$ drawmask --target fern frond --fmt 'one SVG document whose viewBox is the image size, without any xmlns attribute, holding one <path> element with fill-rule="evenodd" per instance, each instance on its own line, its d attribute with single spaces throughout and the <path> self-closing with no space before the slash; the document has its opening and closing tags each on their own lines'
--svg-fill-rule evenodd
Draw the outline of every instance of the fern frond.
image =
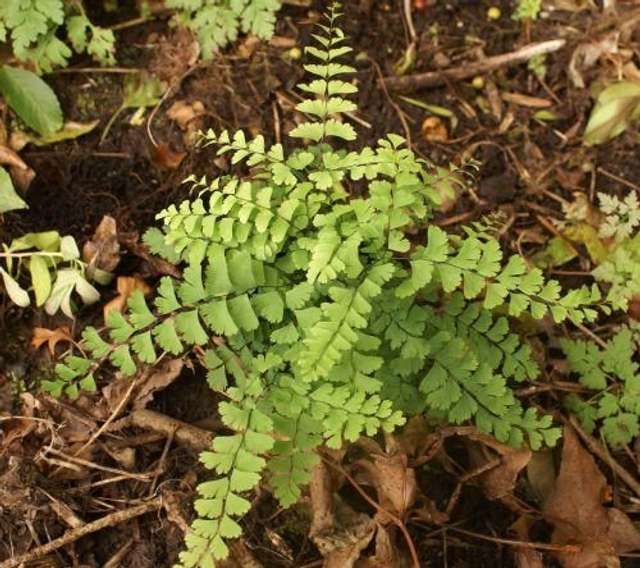
<svg viewBox="0 0 640 568">
<path fill-rule="evenodd" d="M 163 226 L 144 235 L 151 251 L 184 266 L 182 276 L 161 278 L 152 302 L 135 292 L 125 313 L 110 311 L 105 332 L 87 329 L 83 343 L 89 359 L 73 356 L 62 362 L 49 386 L 52 392 L 76 394 L 82 388 L 97 388 L 94 379 L 107 364 L 128 375 L 157 362 L 165 353 L 181 357 L 191 352 L 206 366 L 208 384 L 224 398 L 218 409 L 231 434 L 220 435 L 201 459 L 214 475 L 199 486 L 197 514 L 180 567 L 215 567 L 228 552 L 227 540 L 240 536 L 240 519 L 249 509 L 250 495 L 263 478 L 283 507 L 297 503 L 318 459 L 316 450 L 323 446 L 338 448 L 361 437 L 395 429 L 408 415 L 426 413 L 449 423 L 475 422 L 479 429 L 513 445 L 553 445 L 559 433 L 550 418 L 520 404 L 509 382 L 536 378 L 537 368 L 530 349 L 511 326 L 526 311 L 538 320 L 550 311 L 556 320 L 588 321 L 594 317 L 599 292 L 585 288 L 564 294 L 557 283 L 532 270 L 517 256 L 504 261 L 500 244 L 485 231 L 471 231 L 467 237 L 452 236 L 429 222 L 444 192 L 464 182 L 463 171 L 428 166 L 409 149 L 399 135 L 388 135 L 375 146 L 352 152 L 330 146 L 334 141 L 354 138 L 355 131 L 335 117 L 355 109 L 345 97 L 357 89 L 339 77 L 353 69 L 339 62 L 349 51 L 336 22 L 339 10 L 335 6 L 308 54 L 315 62 L 306 68 L 315 78 L 300 88 L 315 98 L 303 101 L 297 109 L 310 119 L 291 133 L 313 141 L 288 152 L 283 145 L 269 146 L 264 137 L 210 131 L 202 136 L 201 146 L 217 145 L 217 153 L 229 157 L 230 172 L 213 180 L 189 178 L 194 196 L 159 214 Z M 636 407 L 636 370 L 615 368 L 624 375 L 628 390 L 603 394 L 594 422 L 601 419 L 604 428 L 621 430 Z M 575 356 L 577 368 L 593 374 L 592 349 Z M 202 0 L 181 0 L 183 10 L 196 14 Z M 598 366 L 608 384 L 614 369 Z M 242 10 L 250 5 L 240 0 L 233 7 Z M 624 412 L 615 413 L 612 395 Z M 622 351 L 623 339 L 611 349 Z"/>
<path fill-rule="evenodd" d="M 339 45 L 346 39 L 341 29 L 337 27 L 336 22 L 340 15 L 338 5 L 334 4 L 327 15 L 328 25 L 319 25 L 322 35 L 313 35 L 320 47 L 306 47 L 305 53 L 319 62 L 303 66 L 308 73 L 319 78 L 299 86 L 303 92 L 316 95 L 315 99 L 307 99 L 297 105 L 297 110 L 312 118 L 317 119 L 299 125 L 289 133 L 290 137 L 308 139 L 317 143 L 322 143 L 327 139 L 333 137 L 348 141 L 355 140 L 357 135 L 353 127 L 331 116 L 352 112 L 357 108 L 355 104 L 341 96 L 356 93 L 358 89 L 337 77 L 355 73 L 354 67 L 339 63 L 338 59 L 352 51 L 351 47 Z"/>
<path fill-rule="evenodd" d="M 640 412 L 640 376 L 637 356 L 640 343 L 630 328 L 622 327 L 603 349 L 593 342 L 578 340 L 561 340 L 561 346 L 567 357 L 570 372 L 575 373 L 582 385 L 595 392 L 585 401 L 576 395 L 566 400 L 569 410 L 577 414 L 587 431 L 592 432 L 601 420 L 601 432 L 608 443 L 615 447 L 625 446 L 640 434 L 640 426 L 638 419 Z"/>
<path fill-rule="evenodd" d="M 210 58 L 213 54 L 237 39 L 239 31 L 246 33 L 252 33 L 262 39 L 270 39 L 274 32 L 276 14 L 281 6 L 280 0 L 166 0 L 166 8 L 176 9 L 176 19 L 182 25 L 192 30 L 198 39 L 202 52 L 203 57 Z"/>
</svg>

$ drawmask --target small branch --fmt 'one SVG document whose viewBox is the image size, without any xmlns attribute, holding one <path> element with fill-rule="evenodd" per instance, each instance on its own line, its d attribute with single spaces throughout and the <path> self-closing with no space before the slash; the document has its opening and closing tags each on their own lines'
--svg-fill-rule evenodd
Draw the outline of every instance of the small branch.
<svg viewBox="0 0 640 568">
<path fill-rule="evenodd" d="M 210 449 L 215 434 L 197 427 L 167 416 L 163 414 L 149 410 L 143 409 L 134 411 L 122 421 L 118 422 L 118 426 L 130 426 L 161 433 L 168 437 L 172 435 L 177 443 L 187 446 L 196 451 L 205 451 Z"/>
<path fill-rule="evenodd" d="M 524 63 L 533 57 L 558 51 L 566 45 L 566 40 L 558 39 L 544 42 L 531 44 L 513 52 L 492 57 L 460 67 L 399 77 L 388 77 L 383 80 L 389 90 L 405 92 L 442 85 L 449 81 L 459 81 L 500 68 Z"/>
<path fill-rule="evenodd" d="M 591 452 L 592 452 L 612 469 L 615 475 L 619 477 L 629 488 L 633 490 L 638 497 L 640 497 L 640 482 L 617 462 L 612 458 L 600 442 L 585 432 L 578 421 L 574 416 L 570 416 L 564 419 L 570 423 Z"/>
<path fill-rule="evenodd" d="M 413 45 L 417 44 L 418 36 L 413 22 L 412 13 L 412 0 L 404 0 L 404 4 L 403 6 L 404 10 L 404 14 L 412 44 Z"/>
<path fill-rule="evenodd" d="M 12 558 L 0 563 L 0 568 L 16 568 L 21 565 L 26 564 L 51 553 L 87 535 L 101 530 L 108 527 L 114 526 L 149 512 L 155 511 L 161 508 L 163 503 L 161 496 L 128 509 L 110 514 L 100 519 L 67 532 L 63 536 L 35 549 L 30 552 Z"/>
</svg>

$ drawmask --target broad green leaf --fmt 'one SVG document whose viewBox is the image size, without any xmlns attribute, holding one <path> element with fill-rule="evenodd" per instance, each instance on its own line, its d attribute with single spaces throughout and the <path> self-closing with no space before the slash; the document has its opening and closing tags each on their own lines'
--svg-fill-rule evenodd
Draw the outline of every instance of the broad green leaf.
<svg viewBox="0 0 640 568">
<path fill-rule="evenodd" d="M 36 306 L 42 306 L 50 295 L 52 288 L 52 280 L 47 263 L 42 256 L 34 255 L 30 257 L 29 268 L 34 291 L 36 299 Z"/>
<path fill-rule="evenodd" d="M 28 208 L 28 206 L 24 200 L 19 196 L 15 189 L 9 173 L 4 168 L 0 166 L 0 214 L 15 210 Z"/>
<path fill-rule="evenodd" d="M 101 121 L 97 119 L 86 123 L 82 123 L 71 121 L 66 122 L 62 125 L 61 129 L 49 134 L 38 137 L 28 137 L 27 142 L 39 147 L 45 146 L 68 140 L 76 139 L 93 131 Z"/>
<path fill-rule="evenodd" d="M 632 122 L 640 119 L 640 80 L 628 80 L 614 83 L 602 91 L 598 97 L 596 104 L 589 118 L 584 136 L 585 144 L 591 146 L 605 143 L 620 134 L 630 126 Z"/>
<path fill-rule="evenodd" d="M 62 111 L 58 100 L 52 89 L 37 75 L 24 69 L 3 65 L 0 69 L 0 90 L 9 105 L 22 119 L 30 127 L 43 136 L 50 135 L 61 128 L 63 123 Z"/>
<path fill-rule="evenodd" d="M 2 268 L 0 268 L 0 274 L 1 274 L 6 292 L 11 300 L 17 305 L 21 307 L 26 307 L 30 305 L 30 301 L 28 293 L 23 289 L 20 286 L 12 276 Z"/>
</svg>

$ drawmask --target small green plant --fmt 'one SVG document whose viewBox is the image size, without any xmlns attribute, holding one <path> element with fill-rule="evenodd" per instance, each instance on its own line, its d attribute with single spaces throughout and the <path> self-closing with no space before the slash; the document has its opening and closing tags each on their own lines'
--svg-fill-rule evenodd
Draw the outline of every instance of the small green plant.
<svg viewBox="0 0 640 568">
<path fill-rule="evenodd" d="M 606 283 L 610 285 L 607 297 L 607 301 L 616 309 L 627 310 L 631 299 L 640 295 L 640 234 L 637 230 L 640 225 L 640 209 L 636 192 L 632 191 L 622 200 L 615 196 L 599 193 L 600 209 L 605 217 L 599 228 L 600 236 L 607 239 L 614 239 L 608 255 L 604 261 L 593 270 L 592 274 L 597 281 Z"/>
<path fill-rule="evenodd" d="M 640 225 L 640 206 L 636 191 L 631 191 L 622 201 L 615 195 L 611 196 L 604 193 L 599 193 L 600 210 L 605 214 L 605 219 L 600 228 L 599 232 L 601 236 L 607 238 L 614 237 L 617 242 L 622 241 L 630 237 Z"/>
<path fill-rule="evenodd" d="M 100 298 L 98 291 L 85 278 L 85 265 L 80 259 L 80 254 L 75 241 L 70 235 L 62 237 L 55 231 L 40 233 L 30 233 L 13 240 L 9 246 L 3 244 L 0 254 L 0 270 L 6 294 L 17 306 L 24 307 L 31 305 L 31 296 L 18 282 L 22 279 L 29 280 L 37 306 L 44 306 L 47 313 L 53 314 L 60 310 L 69 317 L 73 317 L 72 298 L 74 290 L 86 305 L 95 302 Z"/>
<path fill-rule="evenodd" d="M 584 134 L 584 143 L 588 146 L 603 144 L 620 135 L 631 126 L 640 120 L 640 79 L 631 79 L 614 82 L 597 93 L 596 102 L 591 112 Z"/>
<path fill-rule="evenodd" d="M 281 144 L 269 146 L 262 135 L 248 140 L 244 132 L 206 132 L 201 143 L 229 156 L 233 172 L 215 179 L 189 180 L 198 195 L 160 213 L 163 229 L 152 229 L 144 239 L 153 251 L 175 263 L 186 262 L 182 278 L 163 277 L 151 306 L 140 292 L 132 294 L 127 314 L 110 310 L 105 333 L 90 327 L 83 333 L 84 356 L 71 355 L 56 367 L 56 377 L 44 385 L 50 391 L 74 394 L 87 385 L 93 388 L 101 367 L 110 363 L 124 375 L 134 375 L 142 364 L 152 365 L 164 355 L 183 356 L 193 348 L 208 370 L 208 384 L 223 397 L 218 411 L 231 433 L 219 435 L 201 460 L 214 476 L 198 486 L 197 515 L 179 563 L 183 568 L 212 567 L 229 553 L 225 541 L 242 535 L 238 520 L 251 508 L 248 495 L 263 479 L 284 507 L 297 502 L 319 458 L 315 450 L 324 444 L 334 449 L 365 435 L 394 430 L 408 415 L 427 413 L 453 423 L 473 421 L 479 429 L 513 445 L 553 445 L 560 434 L 549 416 L 540 416 L 534 408 L 523 408 L 509 384 L 538 376 L 530 348 L 511 327 L 525 312 L 537 320 L 550 313 L 554 320 L 592 321 L 596 316 L 599 290 L 582 288 L 563 294 L 557 281 L 545 281 L 540 270 L 528 270 L 519 255 L 504 261 L 499 242 L 481 226 L 465 236 L 451 235 L 428 221 L 457 176 L 419 160 L 399 136 L 391 134 L 372 148 L 344 149 L 357 138 L 355 129 L 339 117 L 357 108 L 348 98 L 358 87 L 342 78 L 355 70 L 339 60 L 351 51 L 336 23 L 338 6 L 334 6 L 316 37 L 319 46 L 305 49 L 315 62 L 304 67 L 314 79 L 299 86 L 307 98 L 296 107 L 307 118 L 289 133 L 294 148 L 287 153 Z"/>
<path fill-rule="evenodd" d="M 40 73 L 50 72 L 55 66 L 66 66 L 73 52 L 90 54 L 97 62 L 104 64 L 115 64 L 114 51 L 115 38 L 112 31 L 94 25 L 88 18 L 83 8 L 81 0 L 12 0 L 0 3 L 0 43 L 5 42 L 9 43 L 15 57 L 20 61 L 30 63 Z M 67 42 L 62 38 L 66 34 Z"/>
<path fill-rule="evenodd" d="M 607 295 L 607 301 L 614 309 L 627 310 L 631 299 L 640 295 L 640 232 L 634 236 L 617 244 L 607 259 L 595 268 L 592 273 L 596 280 L 610 285 Z"/>
<path fill-rule="evenodd" d="M 527 65 L 529 70 L 533 72 L 539 79 L 544 80 L 548 71 L 547 61 L 547 57 L 544 55 L 538 55 L 533 57 L 529 60 Z"/>
<path fill-rule="evenodd" d="M 640 375 L 638 371 L 637 355 L 640 342 L 640 332 L 624 326 L 603 348 L 592 342 L 580 340 L 576 341 L 565 340 L 561 341 L 561 346 L 566 356 L 570 371 L 578 376 L 581 385 L 594 391 L 592 396 L 585 397 L 571 394 L 565 400 L 565 404 L 580 420 L 584 428 L 591 433 L 601 424 L 601 434 L 608 443 L 617 448 L 629 444 L 640 432 Z"/>
<path fill-rule="evenodd" d="M 542 7 L 542 0 L 516 0 L 516 9 L 511 17 L 517 20 L 527 20 L 525 19 L 533 20 L 537 19 Z"/>
<path fill-rule="evenodd" d="M 166 0 L 166 7 L 175 9 L 177 21 L 194 32 L 199 41 L 203 57 L 207 58 L 224 46 L 236 40 L 240 31 L 244 33 L 251 33 L 263 39 L 269 39 L 273 36 L 277 10 L 281 8 L 281 0 Z"/>
</svg>

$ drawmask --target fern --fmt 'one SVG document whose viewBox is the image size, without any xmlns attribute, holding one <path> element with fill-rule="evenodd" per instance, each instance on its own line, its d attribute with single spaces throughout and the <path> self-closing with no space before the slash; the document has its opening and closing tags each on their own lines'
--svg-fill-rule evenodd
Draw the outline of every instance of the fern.
<svg viewBox="0 0 640 568">
<path fill-rule="evenodd" d="M 599 193 L 598 196 L 600 204 L 600 209 L 606 216 L 599 230 L 600 235 L 605 238 L 615 237 L 615 241 L 623 241 L 631 236 L 640 224 L 640 207 L 636 190 L 632 191 L 622 201 L 616 196 L 610 196 L 604 193 Z"/>
<path fill-rule="evenodd" d="M 95 60 L 103 64 L 115 64 L 113 32 L 95 25 L 87 18 L 80 1 L 52 0 L 16 0 L 0 3 L 0 43 L 9 40 L 15 57 L 19 60 L 32 63 L 39 72 L 50 72 L 55 66 L 66 66 L 72 54 L 71 45 L 76 53 L 88 53 Z M 68 43 L 60 38 L 66 32 Z"/>
<path fill-rule="evenodd" d="M 240 535 L 238 520 L 250 509 L 248 495 L 263 479 L 284 506 L 297 502 L 318 458 L 315 451 L 321 445 L 337 448 L 362 436 L 395 429 L 409 414 L 427 412 L 454 423 L 473 421 L 481 430 L 513 444 L 553 445 L 559 433 L 548 417 L 522 407 L 509 385 L 537 375 L 530 348 L 511 329 L 512 321 L 525 313 L 537 320 L 549 313 L 555 320 L 592 321 L 596 316 L 599 292 L 585 288 L 563 295 L 557 282 L 545 280 L 538 270 L 529 271 L 519 256 L 504 260 L 498 242 L 488 234 L 452 236 L 429 222 L 443 195 L 458 179 L 451 170 L 434 169 L 417 158 L 398 135 L 389 135 L 374 147 L 352 152 L 341 147 L 356 137 L 356 130 L 340 117 L 356 108 L 347 98 L 358 89 L 344 78 L 354 70 L 338 61 L 350 51 L 336 25 L 338 6 L 333 7 L 308 54 L 315 62 L 305 67 L 313 79 L 300 87 L 309 97 L 297 107 L 304 118 L 290 134 L 297 147 L 288 153 L 280 144 L 270 146 L 261 135 L 250 139 L 242 132 L 203 133 L 200 146 L 215 146 L 230 158 L 233 172 L 211 180 L 190 178 L 195 196 L 160 213 L 163 229 L 152 229 L 144 238 L 154 252 L 186 265 L 181 278 L 163 277 L 151 304 L 139 293 L 132 294 L 127 314 L 111 313 L 104 333 L 92 328 L 85 330 L 83 347 L 89 359 L 72 357 L 60 364 L 49 389 L 74 393 L 89 384 L 108 363 L 127 376 L 169 353 L 177 357 L 197 346 L 211 387 L 225 395 L 219 411 L 231 434 L 219 437 L 201 459 L 215 477 L 199 486 L 198 515 L 181 558 L 181 567 L 213 566 L 228 553 L 226 541 Z"/>
<path fill-rule="evenodd" d="M 239 32 L 253 34 L 263 39 L 270 39 L 274 32 L 276 14 L 281 4 L 280 0 L 166 0 L 166 6 L 176 10 L 177 21 L 182 25 L 192 30 L 198 39 L 204 57 L 208 58 L 221 48 L 236 40 Z"/>
<path fill-rule="evenodd" d="M 633 237 L 624 240 L 616 245 L 615 249 L 611 252 L 608 259 L 595 268 L 592 272 L 595 279 L 600 282 L 604 282 L 610 285 L 606 300 L 616 309 L 627 310 L 629 306 L 629 301 L 640 294 L 640 233 L 636 233 Z"/>
<path fill-rule="evenodd" d="M 588 432 L 593 432 L 600 424 L 602 436 L 609 444 L 618 448 L 630 443 L 634 437 L 640 435 L 640 426 L 638 420 L 640 413 L 640 376 L 637 358 L 640 334 L 627 327 L 622 327 L 603 349 L 591 342 L 563 340 L 561 346 L 566 355 L 570 371 L 578 376 L 580 383 L 587 388 L 593 390 L 594 394 L 586 399 L 575 395 L 566 398 L 566 403 L 569 409 L 577 415 Z"/>
<path fill-rule="evenodd" d="M 528 19 L 533 20 L 537 19 L 542 7 L 542 0 L 517 0 L 516 5 L 517 3 L 516 9 L 512 15 L 513 19 L 520 20 Z"/>
</svg>

